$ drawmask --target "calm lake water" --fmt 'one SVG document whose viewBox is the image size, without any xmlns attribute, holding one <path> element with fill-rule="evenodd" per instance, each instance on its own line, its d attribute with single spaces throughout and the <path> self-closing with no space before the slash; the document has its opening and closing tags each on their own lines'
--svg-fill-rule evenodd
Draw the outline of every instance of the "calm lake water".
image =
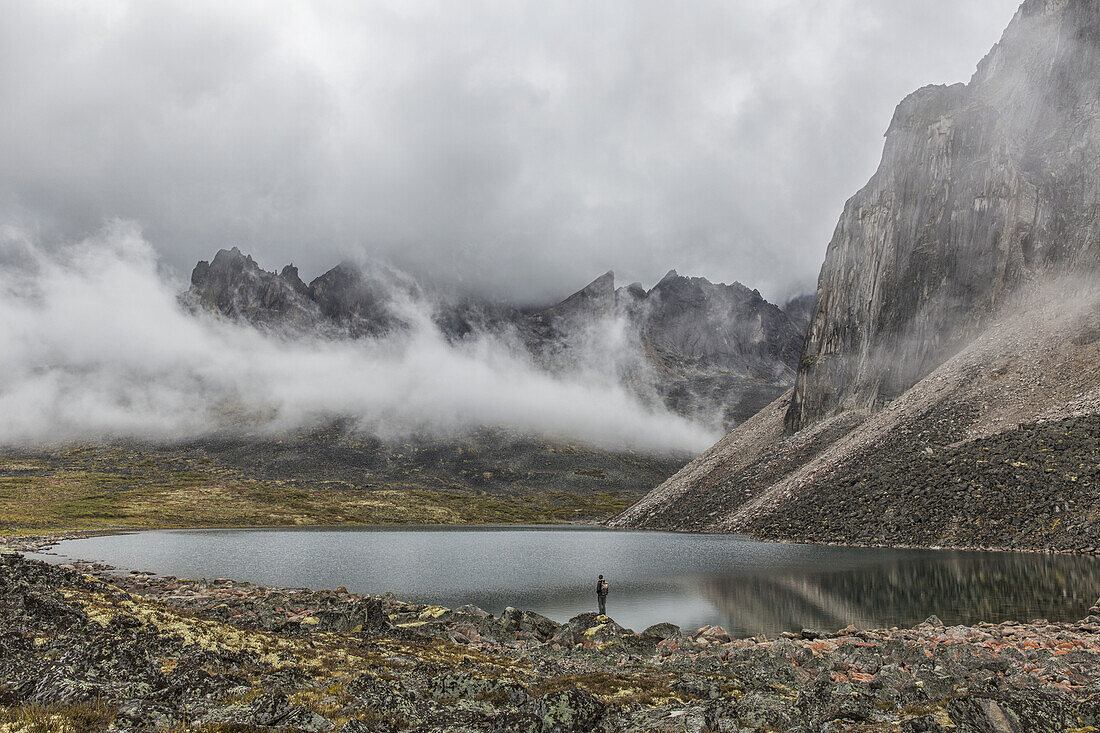
<svg viewBox="0 0 1100 733">
<path fill-rule="evenodd" d="M 599 572 L 612 583 L 607 612 L 624 626 L 639 630 L 658 621 L 670 621 L 691 630 L 712 622 L 739 634 L 770 633 L 811 627 L 834 630 L 852 623 L 862 627 L 914 625 L 934 613 L 948 624 L 1041 618 L 1068 620 L 1081 618 L 1100 594 L 1100 564 L 1093 558 L 1014 553 L 865 549 L 754 542 L 735 536 L 552 527 L 372 528 L 154 531 L 67 541 L 58 545 L 49 560 L 82 559 L 187 578 L 230 577 L 259 584 L 321 589 L 345 586 L 353 592 L 375 594 L 391 592 L 401 599 L 453 606 L 472 603 L 496 614 L 508 606 L 534 610 L 560 621 L 595 608 L 594 585 Z"/>
</svg>

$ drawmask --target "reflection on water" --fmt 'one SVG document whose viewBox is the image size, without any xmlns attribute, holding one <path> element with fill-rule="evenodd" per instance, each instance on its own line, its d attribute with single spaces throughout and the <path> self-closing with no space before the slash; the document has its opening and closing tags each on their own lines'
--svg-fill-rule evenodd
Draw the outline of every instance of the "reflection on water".
<svg viewBox="0 0 1100 733">
<path fill-rule="evenodd" d="M 1100 565 L 1093 558 L 1012 553 L 960 553 L 945 551 L 907 553 L 897 558 L 859 568 L 840 569 L 834 572 L 759 574 L 748 577 L 698 577 L 696 591 L 708 600 L 738 633 L 774 632 L 805 627 L 836 629 L 851 623 L 859 627 L 913 626 L 934 613 L 948 624 L 968 624 L 984 621 L 1045 619 L 1064 620 L 1081 618 L 1100 594 Z"/>
<path fill-rule="evenodd" d="M 473 603 L 497 614 L 508 605 L 536 610 L 560 621 L 593 608 L 595 574 L 606 574 L 613 583 L 607 611 L 622 624 L 638 629 L 659 621 L 670 621 L 689 629 L 716 622 L 739 634 L 773 633 L 810 627 L 832 630 L 845 626 L 911 626 L 936 613 L 948 624 L 1038 618 L 1065 620 L 1081 618 L 1100 593 L 1100 564 L 1092 558 L 1030 554 L 866 549 L 751 542 L 741 537 L 568 528 L 474 528 L 326 529 L 159 531 L 64 542 L 54 550 L 62 557 L 98 560 L 126 569 L 146 569 L 182 577 L 229 577 L 269 585 L 333 588 L 342 585 L 357 593 L 392 593 L 401 599 L 456 605 Z"/>
</svg>

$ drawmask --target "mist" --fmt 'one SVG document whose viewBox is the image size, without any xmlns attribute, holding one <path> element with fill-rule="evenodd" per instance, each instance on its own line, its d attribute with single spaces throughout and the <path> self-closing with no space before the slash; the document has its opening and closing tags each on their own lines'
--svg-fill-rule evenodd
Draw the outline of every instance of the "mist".
<svg viewBox="0 0 1100 733">
<path fill-rule="evenodd" d="M 305 336 L 292 339 L 203 313 L 191 314 L 178 300 L 182 287 L 135 224 L 116 221 L 91 238 L 66 246 L 45 247 L 24 232 L 9 228 L 0 234 L 0 374 L 0 444 L 33 444 L 121 439 L 172 441 L 226 432 L 274 436 L 325 424 L 336 418 L 350 418 L 358 430 L 393 441 L 412 436 L 453 437 L 485 425 L 605 448 L 696 453 L 713 443 L 718 433 L 646 403 L 620 385 L 606 354 L 590 361 L 578 358 L 572 371 L 555 375 L 539 368 L 506 337 L 481 334 L 450 344 L 432 323 L 429 306 L 406 296 L 397 304 L 409 328 L 383 338 L 354 340 Z M 614 321 L 600 326 L 615 331 Z"/>
<path fill-rule="evenodd" d="M 654 282 L 670 269 L 720 282 L 745 282 L 774 303 L 811 290 L 843 201 L 874 172 L 894 106 L 918 86 L 967 80 L 1014 13 L 1019 0 L 779 0 L 502 3 L 495 0 L 235 3 L 188 0 L 43 3 L 0 1 L 4 22 L 0 26 L 0 221 L 38 233 L 44 242 L 81 240 L 115 217 L 139 221 L 165 263 L 184 276 L 197 260 L 234 245 L 269 263 L 295 262 L 308 280 L 342 259 L 384 259 L 414 274 L 513 302 L 551 302 L 601 272 L 614 269 L 622 282 Z"/>
</svg>

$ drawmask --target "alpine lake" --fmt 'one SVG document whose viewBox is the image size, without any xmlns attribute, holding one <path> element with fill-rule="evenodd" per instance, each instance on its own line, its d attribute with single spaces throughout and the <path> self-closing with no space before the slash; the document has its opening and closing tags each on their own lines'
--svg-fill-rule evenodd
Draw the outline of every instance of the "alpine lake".
<svg viewBox="0 0 1100 733">
<path fill-rule="evenodd" d="M 1100 562 L 1094 557 L 1027 553 L 861 548 L 757 542 L 739 536 L 612 530 L 596 527 L 465 526 L 461 527 L 317 528 L 147 531 L 62 541 L 46 554 L 31 555 L 52 562 L 83 560 L 110 564 L 120 571 L 141 570 L 184 578 L 227 577 L 260 585 L 319 589 L 343 587 L 361 594 L 391 593 L 401 600 L 455 607 L 471 603 L 497 615 L 508 606 L 536 611 L 559 621 L 596 608 L 595 583 L 600 572 L 611 582 L 606 612 L 622 625 L 639 630 L 657 622 L 671 622 L 687 630 L 718 623 L 733 635 L 773 634 L 807 628 L 833 630 L 852 624 L 861 628 L 913 626 L 935 613 L 948 625 L 1042 618 L 1058 621 L 1082 618 L 1100 594 Z"/>
</svg>

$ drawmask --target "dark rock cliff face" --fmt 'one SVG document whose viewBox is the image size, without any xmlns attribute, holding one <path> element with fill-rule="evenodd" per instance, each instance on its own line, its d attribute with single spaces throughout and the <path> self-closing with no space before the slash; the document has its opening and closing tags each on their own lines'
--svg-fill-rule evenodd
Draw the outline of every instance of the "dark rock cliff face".
<svg viewBox="0 0 1100 733">
<path fill-rule="evenodd" d="M 732 427 L 753 414 L 792 385 L 804 331 L 805 295 L 782 310 L 739 282 L 729 285 L 670 273 L 648 292 L 638 283 L 616 288 L 614 275 L 609 271 L 558 304 L 532 312 L 504 303 L 452 298 L 422 290 L 417 284 L 395 273 L 368 271 L 343 263 L 305 285 L 291 265 L 278 274 L 265 271 L 250 257 L 236 249 L 219 251 L 211 262 L 199 262 L 193 271 L 191 288 L 184 297 L 191 305 L 270 329 L 357 338 L 381 336 L 411 327 L 397 302 L 404 300 L 428 307 L 435 325 L 447 339 L 460 340 L 475 333 L 514 333 L 540 365 L 549 370 L 565 368 L 594 351 L 627 351 L 632 359 L 616 358 L 623 382 L 683 415 Z M 614 320 L 624 337 L 605 343 L 591 331 Z"/>
<path fill-rule="evenodd" d="M 881 166 L 866 187 L 848 201 L 828 250 L 786 426 L 793 431 L 845 409 L 876 409 L 901 394 L 974 337 L 1007 293 L 1057 271 L 1095 272 L 1100 253 L 1100 181 L 1095 162 L 1100 156 L 1100 4 L 1086 0 L 1030 0 L 1022 6 L 1000 42 L 982 62 L 970 83 L 920 89 L 900 104 L 889 127 Z"/>
<path fill-rule="evenodd" d="M 867 186 L 848 201 L 828 250 L 794 388 L 753 417 L 613 521 L 618 526 L 740 532 L 769 539 L 880 544 L 1065 548 L 1097 546 L 1094 456 L 1100 430 L 1100 220 L 1100 4 L 1083 0 L 1027 0 L 969 84 L 921 89 L 900 104 L 888 131 L 882 164 Z"/>
<path fill-rule="evenodd" d="M 783 310 L 763 299 L 758 292 L 736 282 L 730 285 L 709 283 L 706 279 L 680 276 L 672 270 L 641 299 L 631 301 L 647 356 L 661 374 L 656 386 L 665 403 L 683 414 L 718 410 L 726 428 L 741 423 L 780 395 L 793 381 L 803 333 Z"/>
<path fill-rule="evenodd" d="M 648 310 L 644 318 L 645 334 L 652 347 L 660 353 L 699 363 L 718 365 L 764 379 L 776 378 L 796 361 L 801 345 L 801 333 L 784 311 L 763 299 L 759 293 L 739 283 L 715 285 L 704 279 L 683 277 L 672 270 L 647 295 Z"/>
<path fill-rule="evenodd" d="M 264 271 L 248 256 L 244 255 L 235 247 L 231 250 L 220 250 L 210 262 L 202 261 L 197 264 L 192 274 L 189 298 L 200 306 L 233 317 L 264 325 L 303 326 L 316 322 L 318 309 L 308 296 L 308 290 L 293 266 L 285 266 L 280 274 Z"/>
</svg>

